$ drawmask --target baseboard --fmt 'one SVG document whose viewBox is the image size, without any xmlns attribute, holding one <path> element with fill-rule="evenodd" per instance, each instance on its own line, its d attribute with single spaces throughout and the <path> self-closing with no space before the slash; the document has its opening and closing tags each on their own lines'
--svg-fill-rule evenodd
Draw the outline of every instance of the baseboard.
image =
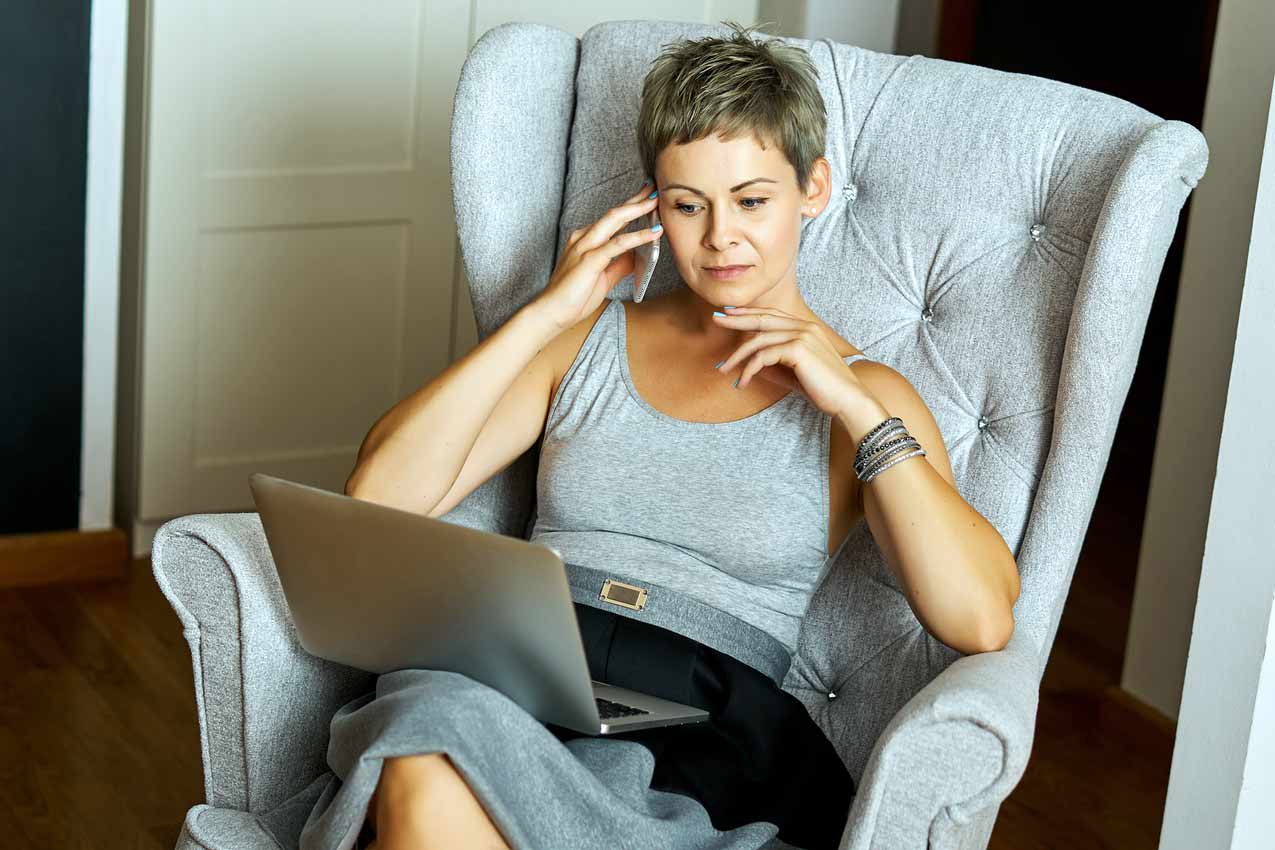
<svg viewBox="0 0 1275 850">
<path fill-rule="evenodd" d="M 130 562 L 127 534 L 122 529 L 113 528 L 104 530 L 82 531 L 75 530 L 0 536 L 0 588 L 24 587 L 74 582 L 122 579 L 127 576 Z"/>
<path fill-rule="evenodd" d="M 159 528 L 171 518 L 164 519 L 134 520 L 132 524 L 132 558 L 139 558 L 148 557 L 151 552 L 154 538 Z"/>
<path fill-rule="evenodd" d="M 1177 725 L 1176 721 L 1153 706 L 1145 702 L 1117 685 L 1110 685 L 1104 689 L 1104 693 L 1111 701 L 1146 722 L 1147 726 L 1159 734 L 1171 739 L 1175 738 Z"/>
</svg>

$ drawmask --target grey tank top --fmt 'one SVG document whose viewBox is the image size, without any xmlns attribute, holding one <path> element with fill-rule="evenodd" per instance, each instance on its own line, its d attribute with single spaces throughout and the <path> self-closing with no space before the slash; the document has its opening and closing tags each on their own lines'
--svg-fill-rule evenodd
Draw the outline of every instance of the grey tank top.
<svg viewBox="0 0 1275 850">
<path fill-rule="evenodd" d="M 537 510 L 529 540 L 553 549 L 564 562 L 623 573 L 691 596 L 772 634 L 794 655 L 800 626 L 812 595 L 846 541 L 829 557 L 826 551 L 829 513 L 828 465 L 831 418 L 796 390 L 751 416 L 719 424 L 673 418 L 652 407 L 636 392 L 627 361 L 625 308 L 613 298 L 590 331 L 557 388 L 547 416 L 537 474 Z M 849 364 L 866 357 L 860 354 L 843 358 Z"/>
</svg>

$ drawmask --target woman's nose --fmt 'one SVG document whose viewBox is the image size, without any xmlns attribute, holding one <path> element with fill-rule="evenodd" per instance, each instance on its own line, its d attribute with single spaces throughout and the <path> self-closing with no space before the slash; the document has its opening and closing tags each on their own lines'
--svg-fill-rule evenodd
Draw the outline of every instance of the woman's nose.
<svg viewBox="0 0 1275 850">
<path fill-rule="evenodd" d="M 711 216 L 705 236 L 705 247 L 715 251 L 720 252 L 732 245 L 737 244 L 737 239 L 735 235 L 735 224 L 731 216 L 716 213 Z"/>
</svg>

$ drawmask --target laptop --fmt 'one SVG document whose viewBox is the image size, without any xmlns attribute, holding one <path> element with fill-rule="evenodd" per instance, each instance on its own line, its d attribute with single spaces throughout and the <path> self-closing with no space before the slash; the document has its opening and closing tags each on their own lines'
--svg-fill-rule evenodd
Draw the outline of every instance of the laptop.
<svg viewBox="0 0 1275 850">
<path fill-rule="evenodd" d="M 255 472 L 249 483 L 302 648 L 312 655 L 377 674 L 402 669 L 433 669 L 459 672 L 504 693 L 539 721 L 591 735 L 617 734 L 638 729 L 706 721 L 708 711 L 591 679 L 563 561 L 548 546 L 475 529 Z"/>
</svg>

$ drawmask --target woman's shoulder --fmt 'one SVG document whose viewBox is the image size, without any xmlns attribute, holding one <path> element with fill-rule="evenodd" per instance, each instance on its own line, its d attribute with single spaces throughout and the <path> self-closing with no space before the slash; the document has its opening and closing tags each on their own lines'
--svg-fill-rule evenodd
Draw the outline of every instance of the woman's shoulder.
<svg viewBox="0 0 1275 850">
<path fill-rule="evenodd" d="M 558 385 L 572 364 L 576 360 L 585 341 L 604 313 L 611 307 L 614 299 L 605 299 L 589 314 L 554 338 L 550 344 L 550 357 L 553 368 L 553 381 L 550 393 L 550 399 L 556 394 Z M 619 304 L 616 309 L 623 307 Z"/>
</svg>

